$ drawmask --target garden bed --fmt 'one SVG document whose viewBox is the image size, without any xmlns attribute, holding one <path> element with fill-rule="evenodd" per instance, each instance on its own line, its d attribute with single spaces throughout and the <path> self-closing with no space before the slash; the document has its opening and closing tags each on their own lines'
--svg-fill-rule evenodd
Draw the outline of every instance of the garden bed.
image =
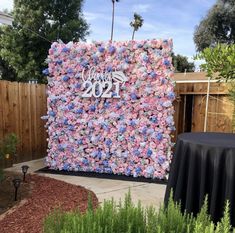
<svg viewBox="0 0 235 233">
<path fill-rule="evenodd" d="M 38 233 L 42 232 L 42 223 L 44 218 L 53 210 L 58 208 L 64 211 L 68 211 L 78 209 L 83 213 L 87 208 L 89 192 L 90 194 L 95 208 L 98 204 L 98 200 L 95 195 L 95 194 L 89 191 L 84 188 L 46 177 L 35 175 L 27 175 L 27 183 L 22 183 L 19 189 L 19 196 L 21 199 L 25 198 L 25 200 L 18 202 L 9 201 L 10 204 L 4 209 L 8 211 L 0 215 L 0 225 L 1 233 L 18 233 L 23 232 Z M 12 178 L 16 175 L 15 173 L 11 174 L 7 173 L 8 178 L 3 182 L 6 182 L 5 187 L 9 184 L 9 188 L 6 188 L 5 197 L 8 189 L 9 200 L 14 200 L 14 189 L 12 183 Z M 12 208 L 11 208 L 14 204 L 16 205 Z"/>
</svg>

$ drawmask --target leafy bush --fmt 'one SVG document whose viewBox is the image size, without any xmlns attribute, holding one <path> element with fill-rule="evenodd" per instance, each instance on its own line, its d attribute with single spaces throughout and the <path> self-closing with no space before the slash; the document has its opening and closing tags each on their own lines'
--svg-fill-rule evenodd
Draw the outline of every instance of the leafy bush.
<svg viewBox="0 0 235 233">
<path fill-rule="evenodd" d="M 90 200 L 88 209 L 86 213 L 82 215 L 79 211 L 63 213 L 61 210 L 56 210 L 47 217 L 44 222 L 44 233 L 228 233 L 232 231 L 230 224 L 229 211 L 229 204 L 227 203 L 225 207 L 224 216 L 217 225 L 212 222 L 207 212 L 207 198 L 199 214 L 195 217 L 192 215 L 181 212 L 179 204 L 173 202 L 172 195 L 167 207 L 161 207 L 158 213 L 154 207 L 150 207 L 146 209 L 143 208 L 140 203 L 136 206 L 132 204 L 130 193 L 128 193 L 125 198 L 124 204 L 120 201 L 118 205 L 113 200 L 109 201 L 104 201 L 103 205 L 94 210 L 93 209 Z"/>
<path fill-rule="evenodd" d="M 0 159 L 8 158 L 6 159 L 8 159 L 16 153 L 16 149 L 18 142 L 18 138 L 14 133 L 10 133 L 12 134 L 9 134 L 4 138 L 1 140 L 0 141 Z M 4 176 L 2 168 L 0 168 L 0 181 L 2 180 Z"/>
<path fill-rule="evenodd" d="M 16 147 L 18 142 L 18 138 L 14 133 L 10 133 L 12 134 L 8 134 L 4 139 L 0 141 L 0 157 L 2 158 L 7 155 L 12 155 L 16 153 Z"/>
</svg>

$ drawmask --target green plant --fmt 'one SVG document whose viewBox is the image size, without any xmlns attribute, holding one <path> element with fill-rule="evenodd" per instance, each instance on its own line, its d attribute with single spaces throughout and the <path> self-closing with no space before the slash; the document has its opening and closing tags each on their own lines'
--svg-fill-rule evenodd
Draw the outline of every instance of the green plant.
<svg viewBox="0 0 235 233">
<path fill-rule="evenodd" d="M 92 209 L 91 200 L 89 205 L 89 207 L 86 213 L 82 215 L 79 211 L 67 212 L 63 212 L 57 209 L 48 216 L 46 218 L 44 222 L 44 233 L 71 233 L 75 232 L 84 233 L 224 233 L 231 232 L 231 230 L 229 215 L 229 205 L 227 201 L 225 209 L 224 216 L 220 222 L 217 225 L 212 222 L 207 212 L 207 198 L 200 212 L 195 218 L 192 214 L 182 213 L 180 204 L 174 203 L 171 195 L 168 205 L 165 207 L 161 207 L 158 212 L 153 206 L 145 209 L 142 207 L 140 201 L 136 207 L 131 200 L 130 192 L 125 196 L 124 204 L 120 201 L 118 205 L 114 200 L 104 201 L 103 205 L 94 210 Z"/>
<path fill-rule="evenodd" d="M 202 69 L 207 72 L 207 77 L 212 77 L 213 75 L 217 75 L 216 79 L 217 78 L 220 81 L 229 81 L 230 84 L 229 97 L 234 106 L 233 117 L 233 125 L 235 128 L 235 91 L 234 86 L 235 88 L 235 71 L 234 67 L 235 61 L 235 44 L 217 44 L 215 47 L 211 48 L 207 48 L 205 49 L 194 58 L 197 59 L 201 59 L 205 61 L 201 66 Z"/>
<path fill-rule="evenodd" d="M 9 134 L 1 140 L 0 141 L 0 159 L 8 158 L 6 159 L 8 159 L 16 153 L 16 149 L 18 142 L 18 138 L 14 133 L 10 133 L 12 134 Z M 2 168 L 0 168 L 0 181 L 4 178 L 4 174 Z"/>
<path fill-rule="evenodd" d="M 2 158 L 7 155 L 12 155 L 16 153 L 16 147 L 18 143 L 18 138 L 14 133 L 10 133 L 12 134 L 8 134 L 4 139 L 0 141 L 0 157 Z"/>
</svg>

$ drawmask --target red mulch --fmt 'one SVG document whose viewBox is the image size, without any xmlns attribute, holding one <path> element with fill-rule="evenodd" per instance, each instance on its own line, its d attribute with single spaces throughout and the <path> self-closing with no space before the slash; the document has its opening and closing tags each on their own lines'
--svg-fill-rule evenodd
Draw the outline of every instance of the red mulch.
<svg viewBox="0 0 235 233">
<path fill-rule="evenodd" d="M 0 233 L 41 233 L 42 231 L 43 219 L 54 209 L 59 207 L 61 209 L 65 211 L 73 210 L 79 208 L 82 213 L 87 209 L 88 197 L 88 193 L 90 193 L 92 198 L 94 209 L 98 204 L 98 200 L 93 192 L 89 191 L 82 187 L 73 185 L 68 183 L 50 178 L 36 175 L 28 175 L 27 180 L 33 184 L 32 192 L 26 203 L 19 207 L 13 212 L 6 215 L 0 222 Z"/>
</svg>

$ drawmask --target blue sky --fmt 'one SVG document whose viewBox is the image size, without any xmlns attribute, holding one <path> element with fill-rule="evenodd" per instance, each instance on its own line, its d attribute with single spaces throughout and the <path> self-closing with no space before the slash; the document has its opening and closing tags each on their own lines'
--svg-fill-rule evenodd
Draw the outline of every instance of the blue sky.
<svg viewBox="0 0 235 233">
<path fill-rule="evenodd" d="M 131 39 L 132 30 L 129 25 L 129 24 L 133 17 L 134 12 L 139 13 L 144 19 L 144 25 L 136 34 L 136 39 L 139 40 L 143 39 L 160 38 L 166 39 L 169 38 L 173 38 L 174 44 L 174 49 L 175 53 L 184 55 L 190 57 L 195 54 L 195 48 L 193 40 L 193 34 L 195 26 L 199 23 L 201 19 L 216 1 L 217 0 L 187 0 L 189 1 L 177 0 L 121 0 L 116 5 L 114 40 L 127 40 Z M 109 40 L 110 36 L 111 22 L 111 17 L 112 5 L 111 0 L 85 0 L 83 10 L 84 15 L 90 26 L 91 35 L 87 38 L 89 41 L 94 40 Z M 8 8 L 12 10 L 13 0 L 0 0 L 0 9 Z"/>
</svg>

